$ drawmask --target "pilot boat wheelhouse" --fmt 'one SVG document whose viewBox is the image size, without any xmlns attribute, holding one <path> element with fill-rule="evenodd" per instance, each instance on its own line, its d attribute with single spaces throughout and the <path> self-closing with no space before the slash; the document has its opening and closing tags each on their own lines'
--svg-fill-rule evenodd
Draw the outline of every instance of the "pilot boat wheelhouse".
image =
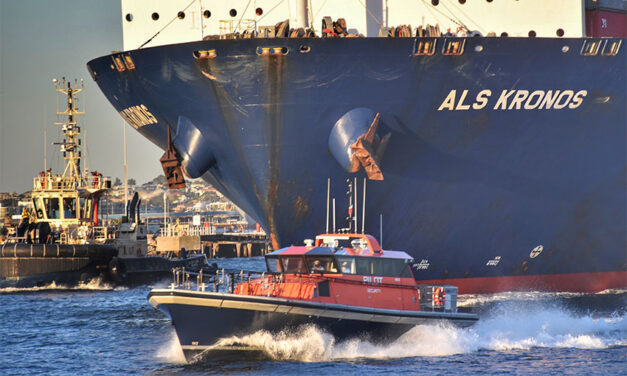
<svg viewBox="0 0 627 376">
<path fill-rule="evenodd" d="M 226 272 L 212 276 L 206 284 L 204 275 L 196 275 L 196 289 L 191 288 L 190 272 L 178 271 L 175 275 L 175 282 L 167 289 L 153 289 L 149 295 L 150 303 L 170 316 L 187 359 L 205 350 L 209 356 L 221 356 L 228 352 L 245 350 L 262 351 L 253 348 L 220 344 L 221 338 L 251 334 L 259 330 L 265 330 L 273 333 L 297 329 L 300 325 L 313 324 L 339 339 L 365 336 L 376 342 L 388 342 L 397 338 L 415 325 L 444 320 L 460 326 L 472 325 L 478 318 L 475 314 L 457 312 L 456 303 L 457 287 L 451 286 L 417 285 L 411 270 L 412 259 L 406 252 L 382 250 L 375 238 L 365 234 L 322 234 L 311 240 L 306 240 L 304 246 L 290 246 L 265 255 L 268 272 L 263 274 Z"/>
</svg>

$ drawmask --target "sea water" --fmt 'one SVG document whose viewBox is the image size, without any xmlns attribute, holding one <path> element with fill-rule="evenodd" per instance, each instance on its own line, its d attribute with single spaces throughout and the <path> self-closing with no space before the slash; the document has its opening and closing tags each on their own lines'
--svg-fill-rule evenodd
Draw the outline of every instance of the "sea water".
<svg viewBox="0 0 627 376">
<path fill-rule="evenodd" d="M 480 316 L 480 321 L 472 327 L 462 329 L 443 324 L 416 326 L 392 344 L 381 345 L 357 338 L 339 341 L 315 326 L 305 326 L 281 333 L 256 332 L 240 338 L 223 338 L 222 343 L 240 342 L 264 348 L 272 360 L 262 361 L 211 362 L 202 359 L 192 364 L 186 363 L 169 319 L 150 305 L 146 298 L 151 287 L 116 288 L 95 280 L 91 283 L 71 288 L 53 285 L 30 289 L 0 289 L 0 375 L 31 375 L 35 374 L 80 375 L 151 374 L 161 375 L 232 374 L 335 374 L 455 374 L 589 374 L 627 374 L 627 290 L 614 290 L 593 294 L 524 292 L 459 296 L 459 306 L 472 307 Z M 219 267 L 259 270 L 264 268 L 263 258 L 218 260 Z M 168 282 L 163 282 L 152 287 L 165 287 Z"/>
</svg>

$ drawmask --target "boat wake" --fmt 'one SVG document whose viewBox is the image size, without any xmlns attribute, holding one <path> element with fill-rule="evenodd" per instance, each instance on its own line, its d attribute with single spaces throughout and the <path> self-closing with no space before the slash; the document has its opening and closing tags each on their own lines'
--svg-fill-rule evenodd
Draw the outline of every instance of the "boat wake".
<svg viewBox="0 0 627 376">
<path fill-rule="evenodd" d="M 28 287 L 12 287 L 0 288 L 0 294 L 22 293 L 29 292 L 56 291 L 101 291 L 116 290 L 121 289 L 108 283 L 101 277 L 96 277 L 86 281 L 82 281 L 75 285 L 70 285 L 58 284 L 54 281 L 48 284 L 42 286 Z"/>
<path fill-rule="evenodd" d="M 540 292 L 536 291 L 526 292 L 505 292 L 493 294 L 466 294 L 458 296 L 457 303 L 457 307 L 474 307 L 502 301 L 536 301 L 562 299 L 589 297 L 608 295 L 618 295 L 627 294 L 627 288 L 622 289 L 612 289 L 604 290 L 594 294 L 571 292 Z"/>
<path fill-rule="evenodd" d="M 472 327 L 463 329 L 454 327 L 446 323 L 416 326 L 393 343 L 385 345 L 376 344 L 360 338 L 337 341 L 329 334 L 312 325 L 299 327 L 291 331 L 274 334 L 265 331 L 261 331 L 242 337 L 234 337 L 221 340 L 216 346 L 245 345 L 262 350 L 271 360 L 312 362 L 367 358 L 393 358 L 446 356 L 476 352 L 482 350 L 502 351 L 538 348 L 559 348 L 602 349 L 617 346 L 627 346 L 627 313 L 612 312 L 603 314 L 591 312 L 584 314 L 562 307 L 548 307 L 544 304 L 530 304 L 524 301 L 517 301 L 517 309 L 512 309 L 512 305 L 498 306 L 483 314 L 479 322 Z"/>
</svg>

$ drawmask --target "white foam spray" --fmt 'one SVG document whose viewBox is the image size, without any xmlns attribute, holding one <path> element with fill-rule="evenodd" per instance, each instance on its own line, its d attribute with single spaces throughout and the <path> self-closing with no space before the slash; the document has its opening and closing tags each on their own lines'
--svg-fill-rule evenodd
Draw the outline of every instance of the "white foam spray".
<svg viewBox="0 0 627 376">
<path fill-rule="evenodd" d="M 33 292 L 45 291 L 74 290 L 85 290 L 104 291 L 113 290 L 114 286 L 108 283 L 101 277 L 95 277 L 85 282 L 81 281 L 78 285 L 70 285 L 58 284 L 54 281 L 48 284 L 42 286 L 28 287 L 9 287 L 0 289 L 0 293 L 10 293 Z M 117 290 L 120 288 L 114 288 Z"/>
<path fill-rule="evenodd" d="M 163 344 L 161 348 L 157 352 L 157 358 L 161 360 L 166 363 L 179 364 L 185 364 L 186 360 L 175 331 L 172 329 L 169 340 Z"/>
<path fill-rule="evenodd" d="M 226 338 L 220 341 L 219 345 L 244 344 L 262 349 L 274 360 L 290 360 L 307 362 L 362 358 L 397 358 L 421 356 L 433 357 L 475 352 L 481 350 L 505 351 L 515 349 L 528 349 L 534 347 L 600 349 L 612 346 L 627 346 L 627 316 L 594 317 L 590 315 L 577 316 L 563 309 L 557 308 L 546 309 L 537 306 L 528 309 L 524 308 L 513 312 L 503 311 L 482 319 L 472 327 L 463 329 L 454 327 L 444 323 L 416 326 L 393 343 L 386 345 L 380 345 L 359 339 L 352 339 L 336 342 L 331 335 L 311 325 L 276 334 L 260 331 L 247 336 Z"/>
<path fill-rule="evenodd" d="M 607 295 L 617 295 L 627 293 L 627 290 L 623 289 L 608 289 L 594 294 L 571 292 L 541 292 L 537 291 L 519 292 L 506 292 L 491 294 L 466 294 L 458 296 L 457 307 L 472 307 L 485 304 L 504 301 L 540 301 L 553 300 L 557 298 L 574 298 L 582 296 Z"/>
</svg>

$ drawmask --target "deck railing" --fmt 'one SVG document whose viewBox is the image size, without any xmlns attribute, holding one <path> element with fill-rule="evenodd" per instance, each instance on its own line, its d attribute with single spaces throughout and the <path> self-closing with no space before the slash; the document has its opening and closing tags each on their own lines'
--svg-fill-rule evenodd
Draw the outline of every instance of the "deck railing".
<svg viewBox="0 0 627 376">
<path fill-rule="evenodd" d="M 34 177 L 33 182 L 33 188 L 41 190 L 62 190 L 84 188 L 84 189 L 93 190 L 107 189 L 111 187 L 111 183 L 110 178 L 101 176 L 94 176 L 82 177 L 80 180 L 80 186 L 75 180 L 63 177 L 59 175 L 50 175 L 46 176 L 42 176 Z"/>
</svg>

